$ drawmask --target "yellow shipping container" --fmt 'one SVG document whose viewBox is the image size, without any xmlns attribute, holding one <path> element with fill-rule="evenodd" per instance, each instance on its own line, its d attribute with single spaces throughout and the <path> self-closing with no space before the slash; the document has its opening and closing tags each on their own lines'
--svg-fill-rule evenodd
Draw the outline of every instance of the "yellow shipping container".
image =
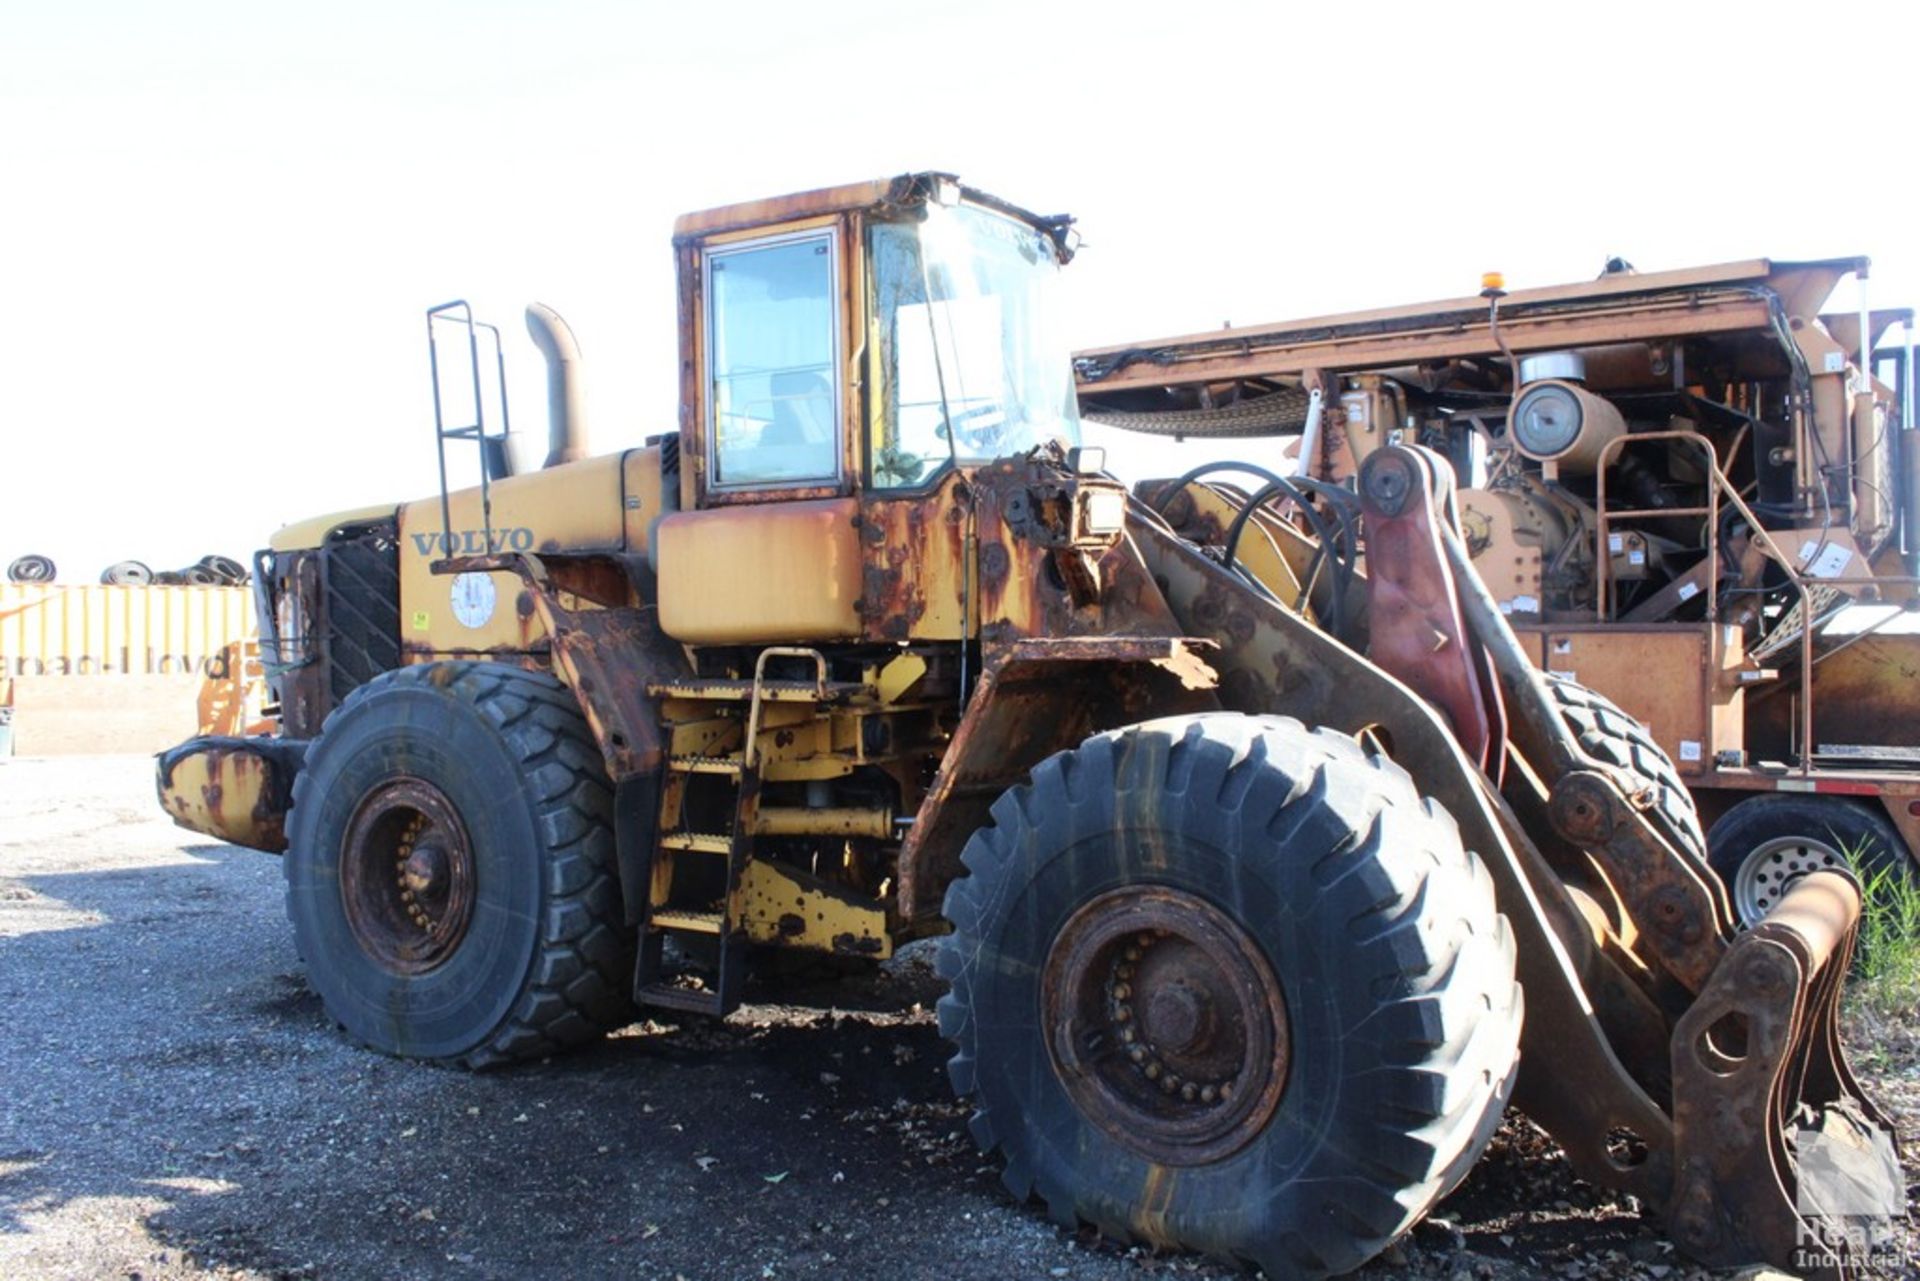
<svg viewBox="0 0 1920 1281">
<path fill-rule="evenodd" d="M 0 678 L 69 675 L 170 675 L 203 677 L 220 675 L 227 645 L 254 638 L 256 623 L 250 588 L 223 586 L 67 586 L 0 583 Z"/>
</svg>

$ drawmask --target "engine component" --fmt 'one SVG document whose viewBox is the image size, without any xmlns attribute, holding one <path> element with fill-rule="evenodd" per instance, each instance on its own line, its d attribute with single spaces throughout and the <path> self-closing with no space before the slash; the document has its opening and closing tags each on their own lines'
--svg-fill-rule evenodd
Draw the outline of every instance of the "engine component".
<svg viewBox="0 0 1920 1281">
<path fill-rule="evenodd" d="M 1625 419 L 1610 402 L 1564 379 L 1547 379 L 1524 386 L 1513 405 L 1509 433 L 1520 453 L 1541 462 L 1555 462 L 1565 471 L 1591 472 L 1597 465 L 1605 446 L 1626 433 Z"/>
<path fill-rule="evenodd" d="M 1541 619 L 1547 609 L 1566 610 L 1591 602 L 1592 547 L 1587 511 L 1546 487 L 1536 475 L 1524 474 L 1494 489 L 1465 489 L 1458 492 L 1462 530 L 1476 568 L 1505 613 L 1522 621 Z"/>
<path fill-rule="evenodd" d="M 1520 361 L 1520 381 L 1522 385 L 1548 380 L 1585 382 L 1587 369 L 1585 357 L 1577 352 L 1549 352 L 1526 357 Z"/>
</svg>

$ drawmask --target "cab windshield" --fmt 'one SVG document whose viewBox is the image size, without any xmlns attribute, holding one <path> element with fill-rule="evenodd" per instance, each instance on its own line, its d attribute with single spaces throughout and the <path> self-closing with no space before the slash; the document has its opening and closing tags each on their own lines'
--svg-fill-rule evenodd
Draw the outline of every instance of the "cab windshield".
<svg viewBox="0 0 1920 1281">
<path fill-rule="evenodd" d="M 883 488 L 920 486 L 949 462 L 980 462 L 1024 453 L 1047 440 L 1078 444 L 1079 426 L 1070 357 L 1051 292 L 1058 265 L 1050 238 L 1027 224 L 973 206 L 928 205 L 917 221 L 883 222 L 870 226 L 877 405 L 870 460 L 874 485 Z"/>
</svg>

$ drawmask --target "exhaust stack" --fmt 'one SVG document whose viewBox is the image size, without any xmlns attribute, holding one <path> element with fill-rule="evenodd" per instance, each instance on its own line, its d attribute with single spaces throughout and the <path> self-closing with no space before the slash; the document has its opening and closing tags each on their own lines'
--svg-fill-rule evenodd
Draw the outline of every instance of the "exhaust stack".
<svg viewBox="0 0 1920 1281">
<path fill-rule="evenodd" d="M 536 302 L 526 308 L 526 321 L 529 334 L 546 359 L 548 370 L 548 406 L 550 449 L 542 466 L 549 468 L 564 463 L 585 459 L 589 454 L 580 378 L 581 358 L 579 346 L 570 328 L 561 316 L 551 308 Z"/>
</svg>

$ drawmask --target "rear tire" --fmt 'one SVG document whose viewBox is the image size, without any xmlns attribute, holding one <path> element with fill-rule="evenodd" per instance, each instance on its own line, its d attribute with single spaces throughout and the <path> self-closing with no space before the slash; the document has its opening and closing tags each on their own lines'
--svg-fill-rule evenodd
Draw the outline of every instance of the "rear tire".
<svg viewBox="0 0 1920 1281">
<path fill-rule="evenodd" d="M 1271 1278 L 1316 1278 L 1349 1271 L 1383 1249 L 1465 1176 L 1500 1120 L 1516 1063 L 1522 1009 L 1511 938 L 1484 866 L 1461 846 L 1456 826 L 1398 767 L 1343 736 L 1283 719 L 1210 714 L 1161 720 L 1095 737 L 1036 766 L 1028 783 L 1004 794 L 962 855 L 970 874 L 950 886 L 944 912 L 954 927 L 938 958 L 952 991 L 939 1002 L 941 1032 L 957 1046 L 948 1068 L 955 1090 L 977 1100 L 971 1131 L 983 1148 L 1004 1153 L 1006 1186 L 1020 1199 L 1036 1192 L 1063 1225 L 1086 1220 L 1107 1234 L 1257 1262 Z"/>
<path fill-rule="evenodd" d="M 1574 681 L 1549 673 L 1545 683 L 1549 694 L 1588 755 L 1625 773 L 1642 787 L 1651 789 L 1655 800 L 1654 811 L 1669 836 L 1704 865 L 1708 858 L 1709 843 L 1701 825 L 1695 801 L 1671 760 L 1640 722 L 1604 696 Z"/>
<path fill-rule="evenodd" d="M 288 912 L 313 985 L 330 1013 L 355 1039 L 384 1053 L 482 1068 L 582 1045 L 631 1020 L 632 949 L 616 878 L 610 789 L 597 749 L 571 694 L 549 675 L 488 663 L 456 662 L 402 668 L 356 689 L 314 740 L 294 787 L 285 861 Z"/>
</svg>

